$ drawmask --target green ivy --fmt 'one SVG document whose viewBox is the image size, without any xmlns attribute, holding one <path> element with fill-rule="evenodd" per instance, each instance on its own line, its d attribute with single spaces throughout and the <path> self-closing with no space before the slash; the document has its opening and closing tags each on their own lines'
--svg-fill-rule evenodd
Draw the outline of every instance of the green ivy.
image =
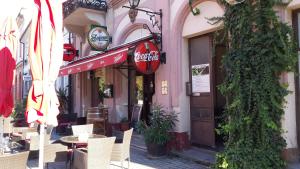
<svg viewBox="0 0 300 169">
<path fill-rule="evenodd" d="M 285 141 L 282 137 L 283 130 L 281 124 L 282 115 L 285 113 L 283 109 L 285 102 L 284 97 L 288 94 L 287 85 L 280 83 L 280 75 L 284 72 L 292 71 L 296 64 L 297 56 L 295 45 L 292 38 L 293 33 L 289 26 L 280 22 L 273 8 L 275 4 L 279 2 L 278 0 L 246 0 L 242 3 L 235 5 L 230 5 L 223 0 L 219 2 L 225 6 L 225 14 L 223 18 L 220 18 L 224 23 L 225 38 L 228 43 L 228 51 L 223 60 L 223 65 L 226 72 L 226 77 L 224 82 L 219 88 L 222 93 L 227 97 L 227 104 L 225 113 L 226 119 L 222 126 L 221 133 L 226 135 L 225 150 L 217 155 L 217 162 L 214 168 L 221 169 L 284 169 L 285 163 L 281 156 L 282 150 L 286 145 Z"/>
</svg>

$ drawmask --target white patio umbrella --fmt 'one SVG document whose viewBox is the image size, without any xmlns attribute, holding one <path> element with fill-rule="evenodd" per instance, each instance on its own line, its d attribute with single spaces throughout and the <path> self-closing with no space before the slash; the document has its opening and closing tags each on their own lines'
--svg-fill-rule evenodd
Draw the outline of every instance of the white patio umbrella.
<svg viewBox="0 0 300 169">
<path fill-rule="evenodd" d="M 33 82 L 28 95 L 26 114 L 28 124 L 37 120 L 41 124 L 40 129 L 39 169 L 43 169 L 44 139 L 44 135 L 45 125 L 50 125 L 57 126 L 57 121 L 56 117 L 59 113 L 58 107 L 59 103 L 54 84 L 59 72 L 59 69 L 62 63 L 63 53 L 63 37 L 62 28 L 63 30 L 62 21 L 63 23 L 62 14 L 62 0 L 34 0 L 34 4 L 31 27 L 30 44 L 29 59 Z"/>
</svg>

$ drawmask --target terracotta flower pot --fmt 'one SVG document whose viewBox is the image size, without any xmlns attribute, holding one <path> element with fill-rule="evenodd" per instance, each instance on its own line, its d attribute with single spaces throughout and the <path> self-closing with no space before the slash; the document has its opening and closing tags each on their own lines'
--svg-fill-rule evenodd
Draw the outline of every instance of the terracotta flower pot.
<svg viewBox="0 0 300 169">
<path fill-rule="evenodd" d="M 159 157 L 163 156 L 167 154 L 167 147 L 164 143 L 162 146 L 161 144 L 148 143 L 147 145 L 146 143 L 147 149 L 147 150 L 149 154 L 150 155 L 154 157 Z"/>
</svg>

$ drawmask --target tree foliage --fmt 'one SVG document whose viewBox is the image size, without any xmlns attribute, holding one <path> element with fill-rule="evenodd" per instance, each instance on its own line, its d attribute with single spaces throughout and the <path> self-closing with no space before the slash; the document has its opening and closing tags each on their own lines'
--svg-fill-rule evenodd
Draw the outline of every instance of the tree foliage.
<svg viewBox="0 0 300 169">
<path fill-rule="evenodd" d="M 246 0 L 242 3 L 235 5 L 230 5 L 223 0 L 219 0 L 225 7 L 225 14 L 223 18 L 224 25 L 225 37 L 228 43 L 228 51 L 223 59 L 223 63 L 226 73 L 225 82 L 219 88 L 222 93 L 227 97 L 227 104 L 225 113 L 227 118 L 222 127 L 222 131 L 226 136 L 225 150 L 221 153 L 217 155 L 217 163 L 214 168 L 243 169 L 284 169 L 285 163 L 281 156 L 282 150 L 286 145 L 285 141 L 282 137 L 283 130 L 281 124 L 282 115 L 285 102 L 284 98 L 288 93 L 287 84 L 280 83 L 280 77 L 283 72 L 292 71 L 295 65 L 297 57 L 295 46 L 292 39 L 293 35 L 291 28 L 287 25 L 279 21 L 273 8 L 279 0 Z"/>
</svg>

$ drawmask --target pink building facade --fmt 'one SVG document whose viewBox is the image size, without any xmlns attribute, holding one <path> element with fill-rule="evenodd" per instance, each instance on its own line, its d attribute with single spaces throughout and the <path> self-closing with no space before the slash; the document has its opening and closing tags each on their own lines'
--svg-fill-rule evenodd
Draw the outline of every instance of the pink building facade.
<svg viewBox="0 0 300 169">
<path fill-rule="evenodd" d="M 77 113 L 78 117 L 85 117 L 87 108 L 97 106 L 101 103 L 109 106 L 109 120 L 112 124 L 120 122 L 124 118 L 131 118 L 133 105 L 140 103 L 144 105 L 141 118 L 147 120 L 150 104 L 161 104 L 169 111 L 175 111 L 178 115 L 178 121 L 174 130 L 175 137 L 174 146 L 180 150 L 188 148 L 190 144 L 217 147 L 222 144 L 222 140 L 215 132 L 215 128 L 220 121 L 216 120 L 221 114 L 225 104 L 224 99 L 215 87 L 222 82 L 223 72 L 219 69 L 221 57 L 227 50 L 221 45 L 214 47 L 212 33 L 222 29 L 222 23 L 210 24 L 206 18 L 222 16 L 225 9 L 215 0 L 195 0 L 192 6 L 200 10 L 200 15 L 192 15 L 188 0 L 141 0 L 138 8 L 156 12 L 162 9 L 162 52 L 166 52 L 166 64 L 161 64 L 157 71 L 151 75 L 145 75 L 135 70 L 127 60 L 124 64 L 111 65 L 91 70 L 74 73 L 70 73 L 73 108 L 72 112 Z M 107 0 L 108 11 L 78 10 L 65 17 L 64 25 L 71 34 L 70 41 L 79 51 L 79 56 L 76 61 L 68 64 L 84 62 L 83 57 L 101 55 L 98 51 L 93 51 L 86 38 L 91 25 L 98 25 L 106 27 L 109 34 L 112 38 L 107 50 L 118 51 L 118 47 L 126 45 L 135 46 L 147 39 L 151 35 L 150 31 L 159 33 L 159 28 L 153 26 L 149 16 L 145 13 L 139 11 L 133 24 L 130 20 L 127 8 L 121 8 L 125 5 L 129 7 L 128 0 Z M 283 77 L 290 85 L 290 90 L 295 92 L 287 96 L 287 104 L 285 110 L 285 115 L 282 121 L 285 131 L 284 136 L 287 142 L 286 156 L 291 159 L 297 155 L 298 151 L 300 123 L 298 110 L 296 104 L 299 84 L 293 73 L 286 73 Z M 292 24 L 292 15 L 300 6 L 300 2 L 295 1 L 276 8 L 281 19 Z M 107 98 L 98 98 L 99 83 L 113 86 L 113 97 Z M 202 76 L 193 73 L 194 70 L 200 70 L 207 68 L 206 74 Z M 143 24 L 149 25 L 150 30 L 143 29 Z M 157 16 L 155 20 L 160 24 L 161 20 Z"/>
</svg>

